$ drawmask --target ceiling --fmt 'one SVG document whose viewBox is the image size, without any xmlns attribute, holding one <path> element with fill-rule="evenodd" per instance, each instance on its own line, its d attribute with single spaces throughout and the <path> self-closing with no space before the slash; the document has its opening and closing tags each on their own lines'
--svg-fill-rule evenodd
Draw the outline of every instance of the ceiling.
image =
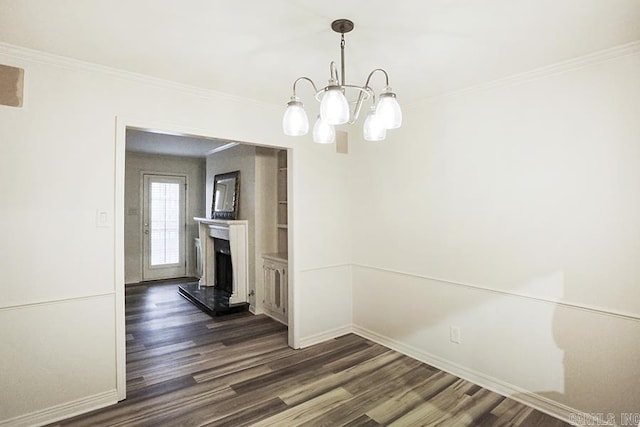
<svg viewBox="0 0 640 427">
<path fill-rule="evenodd" d="M 401 103 L 408 103 L 511 75 L 640 39 L 640 0 L 349 0 L 272 0 L 268 1 L 154 0 L 0 0 L 0 41 L 195 86 L 284 106 L 290 95 L 293 79 L 304 74 L 323 87 L 328 77 L 330 60 L 339 61 L 339 35 L 330 30 L 330 23 L 336 18 L 348 18 L 356 22 L 354 31 L 346 35 L 346 83 L 363 84 L 370 70 L 382 67 L 389 72 L 391 84 Z M 312 99 L 311 89 L 301 84 L 298 91 L 303 101 Z M 383 82 L 375 76 L 372 86 L 379 91 Z"/>
<path fill-rule="evenodd" d="M 208 139 L 192 137 L 181 135 L 171 135 L 157 132 L 145 131 L 133 129 L 127 129 L 126 138 L 126 151 L 153 154 L 161 154 L 165 155 L 203 158 L 207 156 L 231 147 L 237 145 L 237 143 L 218 139 Z"/>
</svg>

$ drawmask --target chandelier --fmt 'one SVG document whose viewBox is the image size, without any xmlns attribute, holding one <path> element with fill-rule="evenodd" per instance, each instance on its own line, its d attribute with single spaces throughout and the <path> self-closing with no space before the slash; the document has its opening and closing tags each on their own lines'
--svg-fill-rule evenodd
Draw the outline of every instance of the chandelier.
<svg viewBox="0 0 640 427">
<path fill-rule="evenodd" d="M 308 133 L 309 123 L 307 115 L 300 100 L 296 94 L 296 86 L 299 81 L 308 81 L 314 89 L 316 100 L 320 102 L 320 112 L 313 128 L 313 141 L 319 143 L 335 143 L 335 125 L 352 124 L 357 121 L 364 102 L 371 98 L 372 102 L 363 126 L 363 136 L 366 141 L 379 141 L 385 139 L 387 129 L 399 128 L 402 123 L 402 113 L 395 94 L 391 89 L 387 72 L 380 68 L 372 70 L 363 86 L 346 84 L 345 77 L 345 41 L 344 34 L 350 32 L 354 27 L 353 22 L 347 19 L 338 19 L 331 23 L 332 30 L 341 34 L 341 71 L 339 75 L 335 62 L 330 62 L 330 78 L 327 86 L 319 90 L 311 79 L 307 77 L 300 77 L 294 81 L 292 95 L 287 105 L 283 119 L 283 130 L 285 135 L 294 136 L 304 135 Z M 376 104 L 376 94 L 369 84 L 372 77 L 377 71 L 385 75 L 385 86 L 379 95 Z M 352 101 L 348 101 L 348 96 L 352 96 Z"/>
</svg>

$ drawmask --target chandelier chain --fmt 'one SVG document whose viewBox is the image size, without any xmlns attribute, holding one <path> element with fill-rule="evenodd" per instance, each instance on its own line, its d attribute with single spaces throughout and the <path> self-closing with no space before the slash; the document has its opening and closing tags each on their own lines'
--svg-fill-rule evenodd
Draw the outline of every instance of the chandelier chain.
<svg viewBox="0 0 640 427">
<path fill-rule="evenodd" d="M 342 33 L 341 40 L 341 77 L 341 83 L 343 86 L 346 82 L 345 77 L 345 44 L 344 33 Z"/>
</svg>

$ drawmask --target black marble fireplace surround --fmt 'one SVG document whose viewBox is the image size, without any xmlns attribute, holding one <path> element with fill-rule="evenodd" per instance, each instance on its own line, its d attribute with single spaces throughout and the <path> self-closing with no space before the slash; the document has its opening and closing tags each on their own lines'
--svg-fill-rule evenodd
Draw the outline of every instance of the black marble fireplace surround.
<svg viewBox="0 0 640 427">
<path fill-rule="evenodd" d="M 233 279 L 232 260 L 229 240 L 214 238 L 215 258 L 215 287 L 222 291 L 226 292 L 230 294 L 233 292 Z"/>
<path fill-rule="evenodd" d="M 231 304 L 229 301 L 233 288 L 233 273 L 229 240 L 214 238 L 215 257 L 215 286 L 202 286 L 197 283 L 185 284 L 179 285 L 178 291 L 180 295 L 184 297 L 210 316 L 215 316 L 240 312 L 247 311 L 249 307 L 249 303 L 243 303 Z"/>
</svg>

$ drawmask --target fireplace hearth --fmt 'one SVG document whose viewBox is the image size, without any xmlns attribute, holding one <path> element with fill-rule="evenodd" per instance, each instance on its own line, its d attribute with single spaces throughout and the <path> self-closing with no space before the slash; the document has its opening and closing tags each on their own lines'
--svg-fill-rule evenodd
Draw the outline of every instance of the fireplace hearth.
<svg viewBox="0 0 640 427">
<path fill-rule="evenodd" d="M 198 284 L 187 284 L 179 286 L 179 293 L 191 302 L 210 315 L 215 316 L 249 310 L 249 304 L 247 300 L 248 253 L 247 234 L 247 221 L 241 220 L 228 221 L 224 220 L 212 220 L 200 218 L 193 218 L 199 223 L 199 227 L 202 257 L 202 276 Z"/>
<path fill-rule="evenodd" d="M 213 238 L 214 245 L 215 277 L 215 286 L 201 286 L 199 283 L 195 284 L 185 284 L 179 286 L 179 293 L 202 310 L 211 316 L 215 316 L 245 311 L 249 308 L 249 303 L 238 303 L 232 304 L 230 300 L 233 292 L 233 267 L 229 240 L 217 238 Z"/>
<path fill-rule="evenodd" d="M 195 305 L 203 311 L 211 316 L 217 316 L 247 311 L 249 307 L 249 303 L 230 303 L 230 293 L 222 291 L 210 286 L 202 286 L 197 283 L 179 285 L 178 290 L 179 294 Z"/>
</svg>

